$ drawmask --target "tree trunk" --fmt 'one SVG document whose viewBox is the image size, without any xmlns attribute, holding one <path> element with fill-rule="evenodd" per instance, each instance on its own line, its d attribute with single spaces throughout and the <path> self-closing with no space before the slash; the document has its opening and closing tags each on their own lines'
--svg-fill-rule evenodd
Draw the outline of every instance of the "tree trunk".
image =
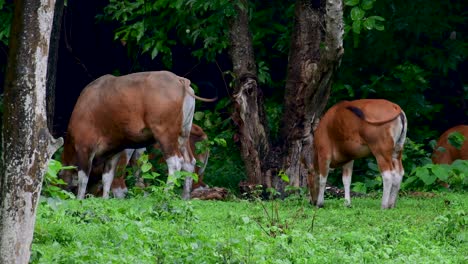
<svg viewBox="0 0 468 264">
<path fill-rule="evenodd" d="M 265 123 L 265 117 L 263 109 L 263 99 L 258 87 L 256 67 L 254 56 L 251 34 L 249 30 L 248 9 L 248 2 L 245 0 L 240 0 L 242 7 L 236 6 L 238 14 L 231 22 L 230 27 L 230 37 L 231 41 L 230 54 L 232 60 L 235 79 L 235 85 L 233 98 L 234 100 L 235 110 L 233 114 L 233 119 L 236 123 L 238 127 L 238 133 L 241 144 L 241 155 L 244 161 L 248 176 L 247 180 L 249 184 L 266 184 L 263 175 L 261 157 L 266 156 L 269 151 L 269 143 Z"/>
<path fill-rule="evenodd" d="M 46 100 L 47 122 L 49 131 L 53 132 L 53 124 L 55 108 L 55 97 L 56 77 L 57 69 L 58 53 L 59 49 L 60 39 L 62 25 L 62 21 L 64 6 L 64 0 L 56 0 L 55 8 L 54 13 L 52 30 L 50 40 L 50 46 L 49 51 L 47 72 L 46 95 Z"/>
<path fill-rule="evenodd" d="M 339 65 L 344 52 L 343 45 L 343 21 L 342 0 L 326 0 L 314 1 L 298 0 L 295 9 L 295 24 L 291 40 L 284 104 L 284 110 L 280 134 L 284 141 L 282 148 L 283 153 L 285 153 L 282 168 L 289 177 L 291 186 L 306 186 L 307 172 L 307 167 L 310 166 L 312 154 L 312 138 L 313 124 L 317 122 L 325 107 L 328 100 L 333 76 Z M 285 186 L 276 177 L 273 185 L 280 190 Z"/>
<path fill-rule="evenodd" d="M 261 184 L 268 187 L 274 187 L 280 191 L 284 191 L 285 184 L 280 177 L 276 177 L 281 169 L 289 176 L 289 185 L 297 187 L 307 185 L 307 168 L 311 165 L 312 150 L 311 146 L 313 122 L 317 122 L 326 105 L 330 90 L 332 77 L 340 63 L 343 54 L 342 37 L 343 33 L 342 10 L 342 0 L 314 1 L 298 0 L 295 9 L 295 24 L 291 40 L 283 115 L 280 134 L 283 140 L 280 146 L 273 146 L 269 141 L 262 95 L 257 85 L 256 70 L 248 19 L 248 8 L 238 8 L 238 15 L 232 21 L 230 30 L 231 38 L 231 54 L 236 82 L 234 97 L 235 103 L 235 111 L 232 116 L 239 129 L 239 137 L 241 144 L 241 153 L 246 167 L 249 184 Z M 246 1 L 242 1 L 243 5 L 247 6 Z"/>
<path fill-rule="evenodd" d="M 2 142 L 3 150 L 0 163 L 0 263 L 28 263 L 30 255 L 30 247 L 33 235 L 36 211 L 44 173 L 46 169 L 49 158 L 63 143 L 63 139 L 53 140 L 47 128 L 46 104 L 45 100 L 47 65 L 50 37 L 55 1 L 51 0 L 16 0 L 9 47 L 9 56 L 4 89 L 4 108 Z"/>
</svg>

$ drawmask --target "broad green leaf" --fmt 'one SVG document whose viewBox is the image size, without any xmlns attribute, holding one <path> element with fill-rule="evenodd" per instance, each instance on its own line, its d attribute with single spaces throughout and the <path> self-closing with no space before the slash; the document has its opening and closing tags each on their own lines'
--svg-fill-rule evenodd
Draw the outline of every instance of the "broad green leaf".
<svg viewBox="0 0 468 264">
<path fill-rule="evenodd" d="M 420 167 L 415 170 L 416 176 L 421 179 L 424 183 L 426 185 L 430 185 L 434 183 L 436 179 L 436 177 L 430 174 L 428 169 L 425 167 Z"/>
<path fill-rule="evenodd" d="M 153 59 L 158 55 L 159 51 L 157 47 L 154 47 L 151 53 L 151 58 Z"/>
<path fill-rule="evenodd" d="M 382 17 L 378 16 L 370 16 L 372 17 L 368 17 L 374 19 L 378 21 L 384 21 L 386 20 Z"/>
<path fill-rule="evenodd" d="M 359 0 L 345 0 L 345 5 L 350 6 L 354 6 L 358 4 L 359 4 Z"/>
<path fill-rule="evenodd" d="M 364 17 L 365 13 L 366 12 L 357 6 L 356 6 L 352 8 L 351 13 L 351 18 L 353 21 L 360 20 Z"/>
<path fill-rule="evenodd" d="M 203 112 L 197 111 L 196 113 L 195 111 L 194 118 L 194 119 L 198 121 L 202 120 L 205 115 Z"/>
<path fill-rule="evenodd" d="M 360 182 L 357 182 L 353 184 L 352 191 L 360 193 L 367 193 L 367 187 L 364 183 Z"/>
<path fill-rule="evenodd" d="M 227 147 L 227 143 L 225 139 L 221 138 L 215 138 L 214 141 L 217 144 L 223 147 Z"/>
<path fill-rule="evenodd" d="M 141 167 L 141 171 L 144 173 L 149 171 L 152 167 L 152 164 L 150 163 L 144 163 Z"/>
<path fill-rule="evenodd" d="M 382 17 L 378 16 L 371 16 L 367 19 L 373 19 L 375 21 L 374 28 L 379 31 L 383 31 L 384 29 L 384 25 L 382 25 L 376 22 L 378 21 L 382 22 L 386 20 Z"/>
<path fill-rule="evenodd" d="M 373 5 L 375 1 L 376 0 L 363 0 L 361 4 L 362 9 L 367 10 L 368 10 L 372 9 Z"/>
<path fill-rule="evenodd" d="M 448 142 L 454 147 L 459 150 L 460 150 L 463 144 L 466 139 L 465 139 L 464 135 L 457 131 L 455 132 L 453 132 L 448 135 Z"/>
<path fill-rule="evenodd" d="M 279 175 L 282 180 L 283 181 L 287 183 L 291 182 L 290 181 L 289 177 L 288 176 L 284 171 L 280 171 Z"/>
<path fill-rule="evenodd" d="M 148 162 L 148 156 L 147 154 L 143 154 L 143 156 L 142 154 L 138 160 L 140 163 L 144 163 L 143 164 Z"/>
<path fill-rule="evenodd" d="M 367 163 L 369 169 L 374 170 L 372 171 L 378 172 L 379 170 L 379 169 L 376 163 L 372 161 L 371 161 Z"/>
<path fill-rule="evenodd" d="M 433 169 L 431 169 L 434 174 L 439 180 L 444 181 L 444 182 L 448 180 L 448 175 L 449 171 L 448 169 L 443 167 L 444 166 L 436 165 L 431 168 Z"/>
<path fill-rule="evenodd" d="M 360 34 L 361 28 L 361 21 L 359 20 L 355 20 L 357 21 L 354 21 L 352 25 L 353 31 L 356 34 Z"/>
<path fill-rule="evenodd" d="M 372 30 L 374 28 L 375 24 L 375 20 L 373 19 L 367 18 L 369 19 L 364 20 L 363 25 L 367 30 Z"/>
</svg>

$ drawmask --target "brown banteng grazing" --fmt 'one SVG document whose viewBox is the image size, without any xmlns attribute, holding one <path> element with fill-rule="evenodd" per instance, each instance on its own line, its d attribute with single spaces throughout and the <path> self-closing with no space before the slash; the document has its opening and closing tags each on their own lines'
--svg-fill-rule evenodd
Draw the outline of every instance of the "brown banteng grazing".
<svg viewBox="0 0 468 264">
<path fill-rule="evenodd" d="M 342 179 L 345 191 L 345 202 L 348 207 L 351 203 L 350 194 L 350 188 L 353 164 L 353 160 L 373 154 L 376 159 L 383 178 L 383 187 L 382 208 L 394 208 L 404 171 L 401 158 L 407 130 L 407 123 L 405 114 L 399 106 L 391 102 L 380 99 L 363 99 L 361 100 L 340 102 L 329 109 L 320 121 L 314 133 L 314 154 L 313 167 L 310 171 L 308 181 L 311 198 L 311 202 L 319 207 L 323 206 L 325 189 L 329 168 L 343 167 Z"/>
<path fill-rule="evenodd" d="M 195 96 L 189 80 L 166 71 L 135 73 L 119 77 L 108 75 L 102 76 L 88 85 L 81 93 L 70 118 L 62 158 L 62 162 L 66 165 L 76 165 L 78 172 L 78 199 L 84 198 L 89 175 L 93 164 L 106 163 L 102 178 L 103 184 L 103 197 L 107 199 L 113 178 L 114 169 L 121 153 L 124 149 L 145 147 L 157 141 L 161 145 L 170 175 L 182 169 L 193 173 L 195 160 L 188 148 L 187 141 L 191 130 L 195 104 L 195 98 L 204 101 L 214 101 Z M 192 182 L 191 177 L 186 177 L 184 186 L 183 199 L 189 199 Z M 66 172 L 61 175 L 66 182 L 71 183 L 73 176 Z"/>
<path fill-rule="evenodd" d="M 440 137 L 437 142 L 436 146 L 432 155 L 432 160 L 434 164 L 452 164 L 455 160 L 459 159 L 464 160 L 468 160 L 468 125 L 460 125 L 451 128 L 444 132 Z M 461 148 L 457 148 L 451 144 L 448 139 L 451 134 L 457 132 L 463 135 L 465 139 L 460 147 Z"/>
<path fill-rule="evenodd" d="M 138 153 L 144 152 L 145 148 L 139 149 L 126 149 L 120 153 L 120 156 L 117 163 L 115 168 L 113 169 L 114 175 L 110 190 L 115 198 L 125 198 L 126 194 L 128 193 L 128 189 L 125 182 L 126 168 L 130 160 Z M 89 187 L 87 193 L 91 194 L 96 197 L 103 196 L 103 186 L 101 180 L 104 170 L 105 162 L 98 165 L 93 165 L 89 178 L 88 183 Z"/>
<path fill-rule="evenodd" d="M 199 188 L 203 188 L 208 186 L 203 182 L 204 173 L 207 165 L 209 155 L 209 150 L 207 149 L 199 153 L 196 153 L 196 143 L 201 142 L 208 139 L 206 134 L 201 127 L 195 124 L 192 124 L 187 148 L 191 154 L 198 162 L 195 166 L 194 172 L 198 175 L 198 182 L 193 183 L 191 191 Z M 141 156 L 145 149 L 139 149 L 135 151 L 132 157 L 132 163 L 136 164 L 136 160 Z M 161 144 L 157 143 L 152 146 L 156 149 L 161 149 Z M 138 182 L 143 184 L 138 171 L 136 176 Z M 150 154 L 150 158 L 153 158 Z M 157 162 L 162 162 L 161 160 Z"/>
<path fill-rule="evenodd" d="M 123 199 L 128 191 L 125 181 L 126 166 L 130 163 L 134 169 L 135 176 L 137 181 L 136 185 L 140 187 L 144 187 L 143 179 L 140 176 L 139 169 L 136 162 L 146 149 L 147 148 L 142 148 L 138 149 L 127 149 L 122 152 L 119 160 L 114 170 L 115 172 L 115 176 L 112 182 L 111 189 L 114 197 Z M 192 191 L 199 188 L 204 188 L 208 186 L 203 181 L 204 171 L 208 162 L 209 150 L 206 150 L 200 153 L 195 152 L 196 148 L 195 143 L 209 139 L 202 128 L 195 124 L 192 124 L 189 140 L 190 150 L 195 158 L 198 162 L 195 167 L 195 172 L 198 176 L 198 181 L 192 184 Z M 96 196 L 102 196 L 102 184 L 96 181 L 97 175 L 102 175 L 104 166 L 93 166 L 90 180 L 94 180 L 94 183 L 88 192 Z M 155 143 L 154 147 L 159 149 L 160 145 Z M 150 159 L 155 158 L 150 155 Z"/>
</svg>

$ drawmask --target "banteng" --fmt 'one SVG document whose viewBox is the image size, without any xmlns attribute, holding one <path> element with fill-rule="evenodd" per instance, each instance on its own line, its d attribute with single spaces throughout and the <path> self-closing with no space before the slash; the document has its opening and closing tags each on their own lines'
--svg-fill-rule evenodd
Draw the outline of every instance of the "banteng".
<svg viewBox="0 0 468 264">
<path fill-rule="evenodd" d="M 432 160 L 434 164 L 450 164 L 454 161 L 458 159 L 464 160 L 468 160 L 468 125 L 460 125 L 451 128 L 443 133 L 437 142 L 436 146 L 432 155 Z M 457 146 L 453 146 L 449 141 L 449 137 L 452 133 L 456 133 L 457 132 L 464 136 L 464 140 L 458 149 Z"/>
<path fill-rule="evenodd" d="M 132 165 L 137 183 L 135 184 L 140 187 L 145 187 L 143 180 L 140 176 L 139 169 L 137 165 L 137 161 L 147 148 L 141 148 L 139 149 L 127 149 L 122 152 L 119 160 L 114 170 L 115 174 L 111 187 L 111 190 L 115 198 L 124 198 L 128 190 L 125 181 L 126 171 L 125 169 L 128 164 Z M 198 176 L 198 181 L 192 184 L 192 191 L 199 188 L 204 188 L 208 186 L 203 181 L 204 171 L 208 162 L 209 150 L 205 150 L 200 153 L 196 153 L 196 148 L 195 144 L 198 142 L 202 142 L 208 138 L 201 127 L 195 124 L 192 124 L 189 140 L 190 150 L 197 161 L 195 168 L 195 172 Z M 102 175 L 104 167 L 105 166 L 102 165 L 93 167 L 90 178 L 92 184 L 93 184 L 89 192 L 95 196 L 102 196 L 102 184 L 96 181 L 97 177 Z M 160 145 L 155 143 L 154 147 L 159 149 Z M 153 155 L 150 155 L 150 159 L 154 159 Z"/>
<path fill-rule="evenodd" d="M 84 198 L 89 175 L 93 164 L 98 164 L 106 162 L 104 172 L 102 176 L 104 198 L 108 198 L 116 164 L 120 156 L 121 151 L 128 148 L 143 148 L 158 141 L 163 151 L 170 175 L 182 169 L 189 172 L 194 172 L 195 160 L 187 144 L 192 124 L 195 105 L 195 98 L 204 101 L 214 101 L 197 97 L 190 86 L 190 80 L 166 71 L 135 73 L 119 77 L 108 75 L 102 76 L 88 85 L 81 93 L 70 118 L 62 158 L 62 162 L 66 165 L 76 165 L 78 172 L 78 199 Z M 183 195 L 184 200 L 190 198 L 192 179 L 188 176 L 185 181 Z M 73 176 L 66 171 L 61 176 L 66 182 L 71 183 Z"/>
<path fill-rule="evenodd" d="M 342 179 L 345 191 L 345 201 L 347 206 L 351 205 L 350 190 L 353 162 L 356 159 L 365 157 L 371 154 L 376 158 L 383 180 L 383 187 L 382 208 L 394 208 L 404 171 L 401 158 L 407 130 L 407 122 L 405 114 L 399 106 L 389 101 L 378 99 L 363 99 L 361 100 L 340 102 L 329 109 L 320 121 L 314 133 L 314 151 L 313 168 L 309 171 L 308 182 L 312 203 L 322 208 L 324 201 L 324 194 L 329 168 L 343 167 Z"/>
</svg>

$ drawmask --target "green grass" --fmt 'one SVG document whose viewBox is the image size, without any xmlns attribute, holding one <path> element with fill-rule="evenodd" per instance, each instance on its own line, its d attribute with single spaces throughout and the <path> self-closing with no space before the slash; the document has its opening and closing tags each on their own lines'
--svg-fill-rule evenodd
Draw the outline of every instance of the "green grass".
<svg viewBox="0 0 468 264">
<path fill-rule="evenodd" d="M 324 209 L 315 210 L 303 199 L 264 202 L 234 201 L 223 202 L 205 201 L 192 201 L 188 202 L 166 197 L 152 197 L 117 200 L 88 199 L 83 201 L 44 201 L 39 206 L 32 250 L 32 263 L 467 263 L 467 194 L 440 193 L 434 198 L 401 197 L 395 210 L 380 210 L 380 198 L 353 198 L 353 208 L 345 208 L 342 200 L 326 199 Z M 276 207 L 279 213 L 277 218 L 268 217 Z"/>
</svg>

